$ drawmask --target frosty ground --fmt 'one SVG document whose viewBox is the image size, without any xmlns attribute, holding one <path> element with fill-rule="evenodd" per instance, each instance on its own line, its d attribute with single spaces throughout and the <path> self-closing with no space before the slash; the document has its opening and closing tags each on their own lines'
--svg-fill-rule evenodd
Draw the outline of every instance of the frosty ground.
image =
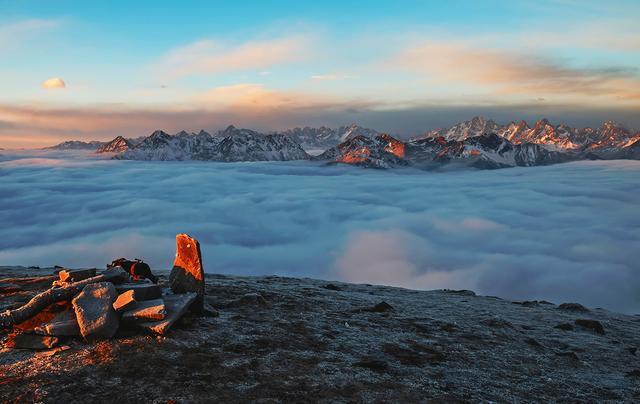
<svg viewBox="0 0 640 404">
<path fill-rule="evenodd" d="M 219 311 L 216 317 L 187 317 L 165 337 L 119 335 L 117 339 L 93 345 L 68 340 L 69 348 L 59 352 L 11 350 L 0 350 L 0 394 L 3 398 L 44 402 L 168 402 L 240 401 L 283 402 L 369 402 L 373 401 L 414 402 L 423 400 L 512 402 L 517 401 L 571 401 L 640 400 L 640 367 L 638 360 L 640 341 L 640 318 L 599 309 L 559 306 L 545 302 L 516 302 L 476 295 L 469 291 L 418 291 L 388 287 L 269 276 L 253 277 L 207 275 L 207 303 Z M 50 274 L 53 268 L 39 269 L 0 268 L 5 276 Z M 28 298 L 28 294 L 2 297 L 0 308 Z M 245 301 L 239 299 L 248 293 L 259 293 L 265 300 Z M 600 323 L 603 333 L 585 325 Z"/>
</svg>

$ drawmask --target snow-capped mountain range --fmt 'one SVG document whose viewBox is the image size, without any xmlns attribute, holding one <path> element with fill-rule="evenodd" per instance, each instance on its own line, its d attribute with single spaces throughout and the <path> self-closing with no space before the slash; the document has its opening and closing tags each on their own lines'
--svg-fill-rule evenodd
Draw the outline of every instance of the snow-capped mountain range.
<svg viewBox="0 0 640 404">
<path fill-rule="evenodd" d="M 294 141 L 291 137 L 279 134 L 263 134 L 247 129 L 238 129 L 233 126 L 229 127 L 213 136 L 203 130 L 196 134 L 183 131 L 175 135 L 170 135 L 162 131 L 156 131 L 137 145 L 133 146 L 126 145 L 120 140 L 114 139 L 114 148 L 122 146 L 127 148 L 118 152 L 113 158 L 131 160 L 203 160 L 231 162 L 236 161 L 281 161 L 310 159 L 310 157 L 298 143 Z"/>
<path fill-rule="evenodd" d="M 198 133 L 179 132 L 175 136 L 159 130 L 146 137 L 129 139 L 119 136 L 109 142 L 66 142 L 52 148 L 63 149 L 97 147 L 96 153 L 110 153 L 114 159 L 141 160 L 199 160 L 228 162 L 237 161 L 271 161 L 310 160 L 350 164 L 382 168 L 411 165 L 424 167 L 455 163 L 481 168 L 543 165 L 582 159 L 640 159 L 640 135 L 610 121 L 604 123 L 601 127 L 576 129 L 563 124 L 555 125 L 543 118 L 530 127 L 524 120 L 501 125 L 489 119 L 476 117 L 471 120 L 459 123 L 449 128 L 436 129 L 405 141 L 354 124 L 334 129 L 325 127 L 315 128 L 305 127 L 267 134 L 231 126 L 212 135 L 202 130 Z M 313 156 L 306 152 L 312 149 L 325 149 L 323 153 Z"/>
</svg>

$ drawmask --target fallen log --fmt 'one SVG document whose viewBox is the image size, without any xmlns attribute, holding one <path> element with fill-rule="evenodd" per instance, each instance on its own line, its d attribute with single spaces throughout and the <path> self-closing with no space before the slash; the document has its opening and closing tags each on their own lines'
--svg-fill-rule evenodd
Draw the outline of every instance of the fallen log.
<svg viewBox="0 0 640 404">
<path fill-rule="evenodd" d="M 0 314 L 0 330 L 11 327 L 16 324 L 19 324 L 33 317 L 50 305 L 61 301 L 70 300 L 83 289 L 86 285 L 99 282 L 112 281 L 121 274 L 116 273 L 105 273 L 80 281 L 71 283 L 67 286 L 51 288 L 33 297 L 29 302 L 17 309 L 12 310 L 8 310 Z"/>
</svg>

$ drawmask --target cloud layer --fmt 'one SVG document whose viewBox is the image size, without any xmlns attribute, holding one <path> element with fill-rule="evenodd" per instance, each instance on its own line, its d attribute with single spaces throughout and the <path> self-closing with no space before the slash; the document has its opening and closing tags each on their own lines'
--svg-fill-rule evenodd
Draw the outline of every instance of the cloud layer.
<svg viewBox="0 0 640 404">
<path fill-rule="evenodd" d="M 481 293 L 515 299 L 545 299 L 557 302 L 574 301 L 631 313 L 640 312 L 639 283 L 637 271 L 640 219 L 637 214 L 639 162 L 584 162 L 544 167 L 481 171 L 425 172 L 415 170 L 373 171 L 347 167 L 326 167 L 308 163 L 160 163 L 96 160 L 68 153 L 6 154 L 0 157 L 1 220 L 5 237 L 0 238 L 0 265 L 33 265 L 102 266 L 118 256 L 141 257 L 157 268 L 168 268 L 173 260 L 175 233 L 188 232 L 201 240 L 206 271 L 251 275 L 274 274 L 387 284 L 415 288 L 469 288 Z"/>
</svg>

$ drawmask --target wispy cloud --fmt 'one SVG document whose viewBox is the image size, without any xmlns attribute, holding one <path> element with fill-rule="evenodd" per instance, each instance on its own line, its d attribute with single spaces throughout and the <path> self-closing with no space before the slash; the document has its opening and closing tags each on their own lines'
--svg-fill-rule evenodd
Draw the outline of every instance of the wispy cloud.
<svg viewBox="0 0 640 404">
<path fill-rule="evenodd" d="M 0 24 L 0 51 L 4 50 L 17 48 L 26 40 L 30 39 L 34 36 L 58 27 L 62 24 L 60 20 L 44 19 L 28 19 L 4 24 Z"/>
<path fill-rule="evenodd" d="M 253 40 L 238 44 L 232 44 L 219 40 L 203 39 L 171 51 L 163 57 L 157 67 L 161 72 L 171 78 L 200 74 L 214 74 L 234 71 L 259 70 L 263 71 L 268 68 L 302 60 L 310 55 L 310 38 L 303 36 L 290 36 L 265 40 Z"/>
<path fill-rule="evenodd" d="M 428 42 L 405 50 L 388 62 L 388 65 L 424 75 L 434 82 L 463 82 L 484 87 L 494 94 L 522 94 L 538 97 L 547 95 L 564 96 L 589 96 L 591 100 L 611 99 L 618 102 L 626 100 L 637 102 L 640 98 L 640 81 L 637 70 L 623 67 L 597 68 L 582 68 L 572 67 L 544 58 L 519 52 L 499 49 L 479 48 L 460 41 Z"/>
<path fill-rule="evenodd" d="M 329 74 L 326 74 L 322 75 L 312 75 L 311 78 L 312 80 L 323 81 L 330 81 L 343 80 L 355 78 L 357 76 L 347 75 Z"/>
</svg>

